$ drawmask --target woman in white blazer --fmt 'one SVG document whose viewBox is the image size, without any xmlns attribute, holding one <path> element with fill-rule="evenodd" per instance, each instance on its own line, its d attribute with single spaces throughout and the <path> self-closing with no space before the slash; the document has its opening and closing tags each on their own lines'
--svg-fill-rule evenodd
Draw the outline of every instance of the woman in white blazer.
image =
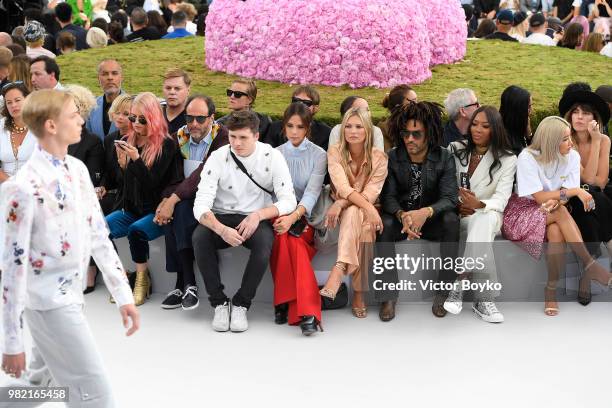
<svg viewBox="0 0 612 408">
<path fill-rule="evenodd" d="M 455 287 L 450 293 L 444 307 L 449 313 L 458 314 L 462 307 L 462 299 L 461 280 L 468 279 L 474 282 L 485 283 L 489 281 L 491 285 L 498 282 L 491 242 L 500 232 L 503 220 L 503 213 L 512 191 L 516 169 L 516 157 L 513 153 L 505 131 L 502 118 L 496 108 L 491 106 L 482 106 L 474 112 L 468 132 L 467 139 L 451 143 L 448 147 L 455 159 L 457 179 L 459 187 L 459 203 L 458 210 L 461 217 L 461 236 L 467 235 L 464 258 L 472 258 L 476 260 L 474 269 L 459 275 Z M 503 316 L 495 307 L 494 298 L 499 294 L 498 290 L 490 289 L 475 292 L 473 309 L 476 314 L 485 321 L 498 323 L 503 321 Z"/>
</svg>

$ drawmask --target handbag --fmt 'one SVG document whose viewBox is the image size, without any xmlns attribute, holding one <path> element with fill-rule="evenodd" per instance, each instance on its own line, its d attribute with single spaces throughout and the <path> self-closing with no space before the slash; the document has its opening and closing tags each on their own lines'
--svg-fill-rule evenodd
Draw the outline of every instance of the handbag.
<svg viewBox="0 0 612 408">
<path fill-rule="evenodd" d="M 307 218 L 308 222 L 314 229 L 314 244 L 316 249 L 321 252 L 325 252 L 333 248 L 338 243 L 339 226 L 333 229 L 325 228 L 325 218 L 329 208 L 333 205 L 334 201 L 331 197 L 331 188 L 329 184 L 323 186 L 321 193 L 311 212 L 311 216 Z"/>
<path fill-rule="evenodd" d="M 348 303 L 348 289 L 346 283 L 342 282 L 339 288 L 335 298 L 333 300 L 327 297 L 321 296 L 321 310 L 330 310 L 339 309 L 345 307 Z M 324 288 L 322 284 L 319 288 L 320 289 Z"/>
</svg>

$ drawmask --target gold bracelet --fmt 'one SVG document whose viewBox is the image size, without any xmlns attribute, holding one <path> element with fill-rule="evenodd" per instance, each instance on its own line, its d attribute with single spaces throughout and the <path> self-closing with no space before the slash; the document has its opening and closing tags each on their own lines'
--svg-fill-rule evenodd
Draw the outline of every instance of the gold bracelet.
<svg viewBox="0 0 612 408">
<path fill-rule="evenodd" d="M 430 206 L 426 208 L 429 210 L 429 214 L 427 218 L 432 218 L 434 214 L 434 211 L 432 207 Z"/>
</svg>

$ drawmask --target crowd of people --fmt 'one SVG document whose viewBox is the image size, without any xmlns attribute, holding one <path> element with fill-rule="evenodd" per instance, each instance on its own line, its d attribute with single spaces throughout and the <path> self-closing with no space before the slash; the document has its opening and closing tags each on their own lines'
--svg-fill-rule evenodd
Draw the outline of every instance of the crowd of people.
<svg viewBox="0 0 612 408">
<path fill-rule="evenodd" d="M 533 45 L 556 46 L 596 53 L 612 58 L 612 44 L 610 44 L 610 29 L 612 21 L 612 0 L 472 0 L 461 0 L 465 13 L 469 39 L 495 39 Z"/>
<path fill-rule="evenodd" d="M 85 163 L 113 241 L 126 236 L 135 270 L 130 276 L 136 306 L 144 303 L 152 292 L 149 268 L 149 242 L 164 235 L 167 271 L 176 274 L 176 284 L 160 305 L 166 309 L 199 307 L 199 295 L 193 263 L 202 273 L 209 302 L 215 310 L 213 328 L 218 331 L 244 331 L 248 328 L 247 311 L 268 265 L 274 278 L 275 322 L 298 324 L 307 336 L 321 327 L 321 301 L 334 301 L 346 275 L 352 276 L 352 312 L 359 319 L 368 315 L 365 293 L 369 288 L 367 267 L 372 245 L 420 238 L 440 242 L 441 258 L 467 257 L 478 249 L 491 252 L 484 272 L 469 271 L 460 274 L 441 268 L 438 282 L 498 281 L 490 243 L 499 235 L 518 244 L 537 260 L 546 252 L 548 271 L 545 310 L 548 315 L 558 314 L 555 289 L 564 265 L 565 242 L 581 261 L 585 272 L 580 284 L 579 302 L 590 303 L 590 280 L 612 285 L 612 274 L 593 259 L 600 255 L 601 242 L 612 252 L 612 190 L 609 184 L 610 138 L 606 135 L 612 101 L 612 86 L 602 86 L 594 91 L 585 82 L 568 85 L 559 103 L 559 116 L 547 117 L 534 132 L 529 121 L 534 106 L 529 90 L 510 85 L 501 95 L 499 107 L 480 105 L 475 89 L 451 89 L 442 105 L 420 99 L 408 84 L 394 87 L 381 103 L 389 112 L 388 118 L 374 126 L 367 101 L 357 95 L 347 97 L 339 108 L 343 121 L 333 128 L 315 119 L 322 101 L 314 86 L 295 86 L 281 121 L 274 121 L 254 109 L 258 89 L 251 79 L 235 79 L 226 90 L 228 115 L 217 118 L 216 103 L 207 95 L 191 93 L 191 76 L 179 67 L 166 70 L 161 84 L 162 102 L 151 91 L 129 96 L 123 89 L 123 66 L 113 58 L 99 62 L 97 74 L 102 95 L 96 98 L 85 86 L 60 84 L 60 70 L 54 59 L 43 55 L 32 60 L 29 77 L 8 79 L 1 85 L 3 101 L 0 147 L 0 183 L 10 181 L 36 152 L 37 131 L 23 120 L 22 108 L 30 93 L 48 89 L 62 90 L 73 100 L 83 121 L 80 141 L 69 146 L 68 153 Z M 219 270 L 217 250 L 242 244 L 251 250 L 240 288 L 231 299 L 225 294 Z M 387 322 L 395 317 L 397 270 L 391 269 L 381 275 L 387 289 L 376 291 L 380 319 Z M 337 245 L 337 258 L 320 292 L 311 262 L 318 248 Z M 431 311 L 439 317 L 462 310 L 462 290 L 438 290 Z M 486 322 L 502 322 L 504 317 L 495 304 L 496 291 L 475 295 L 473 310 Z M 98 268 L 92 259 L 88 270 L 86 294 L 94 290 Z M 4 296 L 13 311 L 23 308 L 22 299 Z M 377 246 L 382 256 L 395 257 L 394 246 Z M 461 240 L 468 243 L 464 254 L 458 253 Z M 68 248 L 74 243 L 62 241 L 62 247 Z"/>
<path fill-rule="evenodd" d="M 191 3 L 180 0 L 167 0 L 160 5 L 155 1 L 142 1 L 74 0 L 60 1 L 54 0 L 45 5 L 35 2 L 24 9 L 12 22 L 20 22 L 13 26 L 7 25 L 0 34 L 0 46 L 9 46 L 14 56 L 24 54 L 31 58 L 43 55 L 53 57 L 89 48 L 98 48 L 120 43 L 150 40 L 183 38 L 196 35 L 203 36 L 208 8 L 206 2 L 197 8 Z"/>
</svg>

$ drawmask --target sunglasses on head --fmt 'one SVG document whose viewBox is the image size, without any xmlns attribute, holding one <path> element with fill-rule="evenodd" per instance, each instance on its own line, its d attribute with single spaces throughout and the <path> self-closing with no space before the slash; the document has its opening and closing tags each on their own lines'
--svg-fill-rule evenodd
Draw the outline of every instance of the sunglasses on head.
<svg viewBox="0 0 612 408">
<path fill-rule="evenodd" d="M 3 91 L 9 87 L 15 85 L 23 85 L 24 83 L 23 81 L 19 80 L 13 82 L 9 82 L 2 86 L 1 90 Z"/>
<path fill-rule="evenodd" d="M 301 103 L 307 106 L 307 107 L 311 107 L 314 105 L 313 101 L 309 100 L 301 99 L 296 97 L 292 97 L 292 103 Z"/>
<path fill-rule="evenodd" d="M 147 123 L 147 121 L 145 117 L 144 116 L 140 116 L 136 117 L 136 115 L 130 115 L 129 114 L 128 119 L 131 123 L 135 123 L 138 119 L 138 123 L 142 125 L 146 125 Z"/>
<path fill-rule="evenodd" d="M 231 89 L 227 89 L 226 91 L 226 95 L 229 97 L 231 97 L 240 98 L 244 96 L 248 96 L 248 94 L 240 91 L 236 91 Z"/>
<path fill-rule="evenodd" d="M 185 119 L 187 124 L 191 124 L 194 119 L 196 120 L 198 124 L 204 124 L 205 122 L 211 115 L 191 115 L 185 114 Z"/>
<path fill-rule="evenodd" d="M 422 131 L 418 130 L 417 131 L 401 130 L 400 132 L 400 136 L 405 139 L 409 138 L 411 135 L 415 140 L 419 140 L 424 137 L 424 133 Z"/>
</svg>

